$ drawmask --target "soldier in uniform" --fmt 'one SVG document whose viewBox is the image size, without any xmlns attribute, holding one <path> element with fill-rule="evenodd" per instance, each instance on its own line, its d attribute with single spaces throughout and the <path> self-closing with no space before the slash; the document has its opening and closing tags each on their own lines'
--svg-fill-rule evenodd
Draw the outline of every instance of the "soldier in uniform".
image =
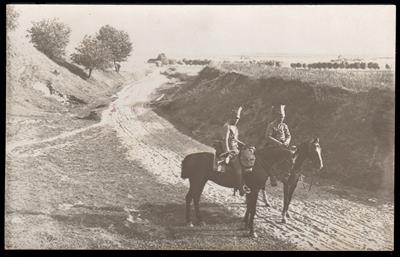
<svg viewBox="0 0 400 257">
<path fill-rule="evenodd" d="M 233 110 L 231 115 L 232 115 L 230 119 L 224 124 L 223 129 L 223 135 L 222 148 L 224 153 L 231 153 L 225 158 L 225 163 L 230 165 L 232 171 L 235 178 L 235 185 L 236 183 L 235 189 L 239 189 L 239 192 L 241 196 L 246 193 L 250 193 L 250 189 L 243 183 L 242 169 L 239 158 L 239 147 L 246 144 L 238 139 L 239 132 L 237 126 L 242 108 L 241 106 L 237 111 Z"/>
<path fill-rule="evenodd" d="M 264 147 L 269 151 L 273 151 L 279 149 L 288 149 L 291 139 L 291 135 L 288 127 L 286 123 L 284 123 L 285 113 L 285 105 L 279 105 L 277 106 L 273 106 L 272 111 L 273 121 L 268 124 L 265 134 L 266 143 Z M 271 174 L 270 179 L 271 186 L 277 186 L 276 176 Z"/>
</svg>

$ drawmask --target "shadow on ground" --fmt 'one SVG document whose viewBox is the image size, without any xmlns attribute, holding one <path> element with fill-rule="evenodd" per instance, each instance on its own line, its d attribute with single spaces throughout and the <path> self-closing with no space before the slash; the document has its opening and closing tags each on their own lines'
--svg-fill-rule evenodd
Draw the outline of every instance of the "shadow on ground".
<svg viewBox="0 0 400 257">
<path fill-rule="evenodd" d="M 55 62 L 59 65 L 65 68 L 71 72 L 72 73 L 76 75 L 85 80 L 89 79 L 88 78 L 88 75 L 79 67 L 75 65 L 64 60 L 58 60 L 54 59 Z"/>
</svg>

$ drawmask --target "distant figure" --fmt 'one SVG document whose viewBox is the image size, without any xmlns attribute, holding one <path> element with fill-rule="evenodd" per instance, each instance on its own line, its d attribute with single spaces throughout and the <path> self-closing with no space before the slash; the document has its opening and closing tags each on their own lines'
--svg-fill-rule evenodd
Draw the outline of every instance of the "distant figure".
<svg viewBox="0 0 400 257">
<path fill-rule="evenodd" d="M 230 165 L 231 169 L 230 169 L 235 177 L 235 189 L 239 189 L 239 192 L 242 197 L 246 193 L 250 193 L 249 188 L 243 183 L 242 169 L 239 158 L 239 146 L 243 146 L 246 144 L 238 139 L 239 132 L 237 126 L 242 108 L 241 106 L 237 111 L 233 110 L 231 114 L 231 118 L 224 124 L 223 129 L 223 138 L 222 145 L 223 157 L 226 165 Z M 219 164 L 218 171 L 220 171 L 221 167 Z"/>
<path fill-rule="evenodd" d="M 266 144 L 263 146 L 270 152 L 280 148 L 288 149 L 291 139 L 291 135 L 287 124 L 283 122 L 285 117 L 285 105 L 279 105 L 277 106 L 273 106 L 272 109 L 273 120 L 267 127 L 265 135 Z M 270 182 L 273 187 L 277 186 L 276 176 L 271 174 L 270 178 Z"/>
</svg>

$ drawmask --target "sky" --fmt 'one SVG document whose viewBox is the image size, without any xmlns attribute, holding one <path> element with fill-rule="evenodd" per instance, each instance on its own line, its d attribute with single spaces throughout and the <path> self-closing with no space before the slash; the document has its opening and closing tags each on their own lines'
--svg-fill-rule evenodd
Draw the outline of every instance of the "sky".
<svg viewBox="0 0 400 257">
<path fill-rule="evenodd" d="M 252 54 L 325 55 L 378 56 L 395 57 L 395 27 L 396 11 L 394 5 L 335 5 L 315 6 L 311 5 L 295 6 L 264 5 L 252 6 L 187 6 L 105 5 L 17 5 L 16 9 L 20 14 L 19 20 L 20 28 L 27 30 L 33 21 L 56 17 L 69 26 L 72 30 L 67 52 L 72 52 L 86 34 L 93 35 L 104 25 L 108 24 L 128 33 L 133 44 L 132 58 L 137 59 L 155 58 L 157 54 L 163 52 L 169 57 L 223 56 Z"/>
</svg>

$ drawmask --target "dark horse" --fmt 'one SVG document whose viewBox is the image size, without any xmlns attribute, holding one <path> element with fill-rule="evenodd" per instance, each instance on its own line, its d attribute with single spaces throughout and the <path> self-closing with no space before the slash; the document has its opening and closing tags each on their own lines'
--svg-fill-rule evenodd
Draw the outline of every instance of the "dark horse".
<svg viewBox="0 0 400 257">
<path fill-rule="evenodd" d="M 265 188 L 265 184 L 272 168 L 278 163 L 287 161 L 291 162 L 291 167 L 289 171 L 288 178 L 284 181 L 284 204 L 282 212 L 282 222 L 285 222 L 285 216 L 289 217 L 287 212 L 294 191 L 300 176 L 301 167 L 307 158 L 318 164 L 321 170 L 323 166 L 321 155 L 321 149 L 318 138 L 315 139 L 301 144 L 294 153 L 288 150 L 282 149 L 278 149 L 271 154 L 266 155 L 266 149 L 260 149 L 255 152 L 255 162 L 252 171 L 244 174 L 246 185 L 251 189 L 251 193 L 246 195 L 246 202 L 247 206 L 244 220 L 246 225 L 245 227 L 250 230 L 250 236 L 256 236 L 253 225 L 259 191 Z M 227 171 L 222 173 L 213 170 L 214 153 L 209 152 L 203 152 L 199 153 L 194 153 L 186 156 L 182 162 L 182 167 L 181 178 L 189 178 L 190 186 L 189 190 L 186 196 L 186 222 L 191 225 L 190 214 L 190 206 L 193 199 L 194 202 L 195 214 L 199 223 L 202 224 L 199 208 L 199 201 L 206 182 L 210 180 L 224 187 L 233 188 L 234 182 L 231 172 Z"/>
</svg>

